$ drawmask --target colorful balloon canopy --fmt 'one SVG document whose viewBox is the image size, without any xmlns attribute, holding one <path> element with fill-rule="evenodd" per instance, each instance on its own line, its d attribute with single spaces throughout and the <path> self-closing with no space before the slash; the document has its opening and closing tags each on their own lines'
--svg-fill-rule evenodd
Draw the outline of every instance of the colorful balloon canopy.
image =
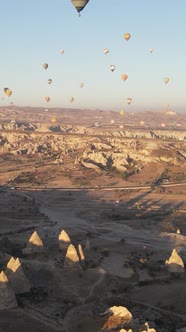
<svg viewBox="0 0 186 332">
<path fill-rule="evenodd" d="M 121 77 L 123 81 L 126 81 L 128 77 L 128 75 L 126 74 L 122 74 Z"/>
<path fill-rule="evenodd" d="M 164 77 L 163 80 L 166 85 L 169 81 L 169 78 L 168 77 Z"/>
<path fill-rule="evenodd" d="M 49 102 L 50 101 L 50 97 L 48 96 L 46 96 L 45 99 L 46 102 Z"/>
<path fill-rule="evenodd" d="M 52 79 L 48 79 L 48 84 L 51 84 L 52 83 Z"/>
<path fill-rule="evenodd" d="M 127 98 L 127 100 L 126 98 L 127 104 L 131 104 L 132 102 L 132 98 Z"/>
<path fill-rule="evenodd" d="M 12 91 L 8 88 L 4 88 L 4 91 L 6 95 L 10 97 L 12 95 Z"/>
<path fill-rule="evenodd" d="M 46 70 L 48 68 L 48 64 L 46 63 L 45 63 L 41 66 Z"/>
<path fill-rule="evenodd" d="M 120 110 L 120 112 L 119 112 L 121 116 L 124 116 L 125 112 L 124 110 Z"/>
<path fill-rule="evenodd" d="M 110 70 L 113 72 L 115 69 L 116 68 L 115 65 L 110 65 Z"/>
<path fill-rule="evenodd" d="M 104 52 L 105 55 L 109 53 L 109 51 L 107 47 L 106 49 L 105 47 Z"/>
<path fill-rule="evenodd" d="M 128 41 L 131 37 L 131 34 L 129 33 L 125 33 L 124 35 L 124 39 Z"/>
<path fill-rule="evenodd" d="M 83 9 L 84 9 L 87 4 L 88 4 L 89 0 L 71 0 L 72 3 L 76 9 L 79 14 Z"/>
</svg>

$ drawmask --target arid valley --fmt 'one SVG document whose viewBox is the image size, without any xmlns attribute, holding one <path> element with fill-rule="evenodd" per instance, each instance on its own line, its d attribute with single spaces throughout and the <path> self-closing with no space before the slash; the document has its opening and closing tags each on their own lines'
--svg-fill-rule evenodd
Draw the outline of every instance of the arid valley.
<svg viewBox="0 0 186 332">
<path fill-rule="evenodd" d="M 11 106 L 0 108 L 0 261 L 0 331 L 5 332 L 56 332 L 137 332 L 141 331 L 158 332 L 186 331 L 186 274 L 185 270 L 186 258 L 186 115 L 170 111 L 127 113 L 122 116 L 118 112 L 95 110 L 51 109 Z"/>
</svg>

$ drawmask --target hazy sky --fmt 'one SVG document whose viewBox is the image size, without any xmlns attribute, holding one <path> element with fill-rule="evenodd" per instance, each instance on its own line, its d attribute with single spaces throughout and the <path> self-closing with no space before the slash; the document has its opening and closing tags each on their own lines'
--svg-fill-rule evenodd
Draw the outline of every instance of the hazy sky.
<svg viewBox="0 0 186 332">
<path fill-rule="evenodd" d="M 27 106 L 89 108 L 132 111 L 164 109 L 170 104 L 169 108 L 182 113 L 186 108 L 186 86 L 185 82 L 186 72 L 186 0 L 90 0 L 80 17 L 72 4 L 70 0 L 10 0 L 1 2 L 0 39 L 0 78 L 1 94 L 0 105 L 8 105 L 11 101 L 16 105 Z M 10 88 L 13 92 L 10 98 L 4 94 L 4 87 Z M 131 39 L 127 42 L 122 35 L 128 31 L 131 35 Z M 127 82 L 122 81 L 121 76 L 125 72 L 128 76 Z M 126 97 L 131 97 L 133 101 L 131 105 L 126 104 Z M 166 86 L 163 81 L 163 77 L 169 77 L 170 81 Z M 117 67 L 112 73 L 109 68 L 112 63 Z M 48 69 L 44 70 L 41 65 L 48 62 Z M 103 51 L 106 47 L 110 51 L 106 56 Z M 74 96 L 74 102 L 70 103 L 68 97 Z M 44 100 L 49 95 L 51 99 L 49 103 Z M 47 84 L 49 78 L 53 80 L 52 85 Z M 79 83 L 84 81 L 84 87 L 80 88 Z M 64 55 L 60 54 L 59 50 L 64 50 Z M 153 47 L 153 52 L 148 51 Z"/>
</svg>

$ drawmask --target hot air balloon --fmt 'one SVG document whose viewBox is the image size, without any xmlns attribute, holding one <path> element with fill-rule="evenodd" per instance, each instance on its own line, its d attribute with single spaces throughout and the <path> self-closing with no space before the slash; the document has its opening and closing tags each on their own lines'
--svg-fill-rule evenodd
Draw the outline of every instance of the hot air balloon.
<svg viewBox="0 0 186 332">
<path fill-rule="evenodd" d="M 80 82 L 80 88 L 83 88 L 84 84 L 83 82 Z"/>
<path fill-rule="evenodd" d="M 113 72 L 115 69 L 116 68 L 115 65 L 110 65 L 110 70 Z"/>
<path fill-rule="evenodd" d="M 54 123 L 56 123 L 56 118 L 51 118 L 51 122 Z"/>
<path fill-rule="evenodd" d="M 41 66 L 46 70 L 48 68 L 48 64 L 46 63 L 45 63 Z"/>
<path fill-rule="evenodd" d="M 64 50 L 61 50 L 59 51 L 62 56 L 64 54 Z"/>
<path fill-rule="evenodd" d="M 169 78 L 168 77 L 164 77 L 163 80 L 166 85 L 169 81 Z"/>
<path fill-rule="evenodd" d="M 161 123 L 161 125 L 163 128 L 167 125 L 165 123 Z"/>
<path fill-rule="evenodd" d="M 150 48 L 149 51 L 151 54 L 153 52 L 153 48 Z"/>
<path fill-rule="evenodd" d="M 127 104 L 131 104 L 132 100 L 132 98 L 128 98 L 126 99 L 127 103 Z"/>
<path fill-rule="evenodd" d="M 48 79 L 48 84 L 51 84 L 52 83 L 52 79 Z"/>
<path fill-rule="evenodd" d="M 128 77 L 128 75 L 126 74 L 122 74 L 121 78 L 122 78 L 123 81 L 126 81 Z"/>
<path fill-rule="evenodd" d="M 118 127 L 122 129 L 123 127 L 123 125 L 121 125 Z"/>
<path fill-rule="evenodd" d="M 109 51 L 106 47 L 104 50 L 104 53 L 105 55 L 109 53 Z"/>
<path fill-rule="evenodd" d="M 125 112 L 124 110 L 120 110 L 120 115 L 123 116 L 124 116 Z"/>
<path fill-rule="evenodd" d="M 46 96 L 45 99 L 46 102 L 49 102 L 50 101 L 50 97 L 48 96 Z"/>
<path fill-rule="evenodd" d="M 76 9 L 79 14 L 85 7 L 89 1 L 90 0 L 71 0 L 72 3 Z"/>
<path fill-rule="evenodd" d="M 116 123 L 115 122 L 113 119 L 109 122 L 112 124 Z"/>
<path fill-rule="evenodd" d="M 140 125 L 144 125 L 144 121 L 142 119 L 140 122 Z"/>
<path fill-rule="evenodd" d="M 125 40 L 127 40 L 128 41 L 131 37 L 130 33 L 125 33 L 124 36 Z"/>
<path fill-rule="evenodd" d="M 74 97 L 70 96 L 69 99 L 70 102 L 72 103 L 74 101 Z"/>
<path fill-rule="evenodd" d="M 12 95 L 12 91 L 8 88 L 4 88 L 4 91 L 6 95 L 10 97 Z"/>
<path fill-rule="evenodd" d="M 100 125 L 100 123 L 99 122 L 95 122 L 95 127 L 99 127 Z"/>
</svg>

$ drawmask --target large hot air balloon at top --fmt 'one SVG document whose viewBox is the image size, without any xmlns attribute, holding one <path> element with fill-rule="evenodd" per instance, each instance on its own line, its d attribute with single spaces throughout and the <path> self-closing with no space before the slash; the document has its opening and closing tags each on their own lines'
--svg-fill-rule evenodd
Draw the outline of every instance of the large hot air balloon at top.
<svg viewBox="0 0 186 332">
<path fill-rule="evenodd" d="M 46 63 L 45 63 L 41 66 L 46 70 L 48 68 L 48 64 Z"/>
<path fill-rule="evenodd" d="M 164 77 L 163 80 L 166 85 L 169 81 L 169 78 L 168 77 Z"/>
<path fill-rule="evenodd" d="M 124 39 L 128 41 L 131 37 L 131 34 L 129 33 L 125 33 L 124 35 Z"/>
<path fill-rule="evenodd" d="M 10 97 L 12 95 L 12 91 L 8 88 L 4 88 L 4 91 L 6 95 Z"/>
<path fill-rule="evenodd" d="M 90 0 L 71 0 L 72 3 L 76 9 L 79 14 L 85 7 L 89 1 Z"/>
</svg>

